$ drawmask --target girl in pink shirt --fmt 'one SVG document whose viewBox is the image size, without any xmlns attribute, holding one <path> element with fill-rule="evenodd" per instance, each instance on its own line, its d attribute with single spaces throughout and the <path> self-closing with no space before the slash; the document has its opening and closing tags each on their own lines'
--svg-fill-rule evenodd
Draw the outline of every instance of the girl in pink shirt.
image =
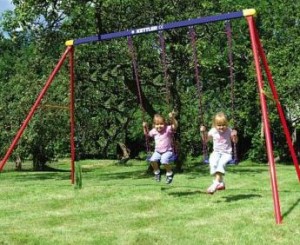
<svg viewBox="0 0 300 245">
<path fill-rule="evenodd" d="M 144 134 L 148 137 L 154 138 L 155 146 L 154 152 L 150 158 L 150 162 L 153 169 L 156 181 L 160 181 L 161 179 L 160 169 L 158 164 L 159 160 L 166 170 L 166 183 L 169 184 L 173 181 L 174 173 L 173 173 L 171 164 L 172 160 L 170 160 L 174 157 L 173 140 L 173 135 L 175 131 L 178 126 L 177 120 L 175 118 L 175 112 L 171 112 L 169 115 L 171 122 L 169 126 L 163 116 L 158 114 L 154 115 L 153 122 L 153 128 L 148 132 L 148 127 L 146 122 L 143 122 L 143 128 Z"/>
<path fill-rule="evenodd" d="M 232 129 L 228 127 L 228 121 L 225 114 L 222 112 L 218 112 L 214 117 L 213 122 L 213 126 L 207 134 L 205 126 L 201 126 L 200 130 L 203 141 L 206 142 L 209 140 L 213 140 L 213 152 L 211 153 L 209 158 L 210 174 L 214 176 L 213 184 L 207 189 L 207 193 L 212 194 L 216 191 L 225 189 L 224 177 L 226 164 L 232 159 L 232 142 L 237 144 L 237 131 Z"/>
</svg>

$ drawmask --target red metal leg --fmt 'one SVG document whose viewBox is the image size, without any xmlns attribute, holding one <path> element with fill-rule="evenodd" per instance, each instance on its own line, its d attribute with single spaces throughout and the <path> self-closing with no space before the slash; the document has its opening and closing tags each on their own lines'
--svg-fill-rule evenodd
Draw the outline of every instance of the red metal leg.
<svg viewBox="0 0 300 245">
<path fill-rule="evenodd" d="M 74 48 L 73 46 L 70 52 L 70 58 L 69 62 L 70 68 L 69 66 L 70 72 L 70 132 L 70 137 L 71 157 L 71 183 L 74 184 L 74 180 L 75 164 L 74 166 L 75 158 L 75 145 L 74 141 L 75 133 L 75 118 L 74 114 L 75 104 L 75 95 L 74 90 L 75 92 L 74 73 Z"/>
<path fill-rule="evenodd" d="M 265 54 L 260 41 L 259 38 L 258 32 L 255 26 L 254 27 L 255 29 L 256 41 L 258 45 L 258 49 L 261 59 L 263 65 L 266 73 L 271 90 L 276 104 L 277 109 L 281 122 L 284 132 L 289 149 L 294 165 L 297 174 L 298 180 L 299 182 L 300 180 L 300 170 L 298 158 L 294 148 L 293 145 L 291 137 L 287 124 L 283 109 L 282 108 L 276 88 L 268 64 Z"/>
<path fill-rule="evenodd" d="M 265 137 L 266 141 L 267 152 L 269 164 L 269 169 L 271 181 L 272 190 L 273 198 L 274 208 L 276 223 L 279 224 L 282 222 L 282 218 L 280 208 L 280 204 L 278 192 L 276 173 L 274 158 L 273 154 L 273 150 L 270 131 L 267 106 L 265 96 L 263 90 L 263 83 L 261 70 L 259 57 L 257 40 L 255 30 L 255 24 L 252 16 L 246 16 L 249 27 L 251 42 L 254 58 L 258 84 L 260 101 L 263 120 Z"/>
<path fill-rule="evenodd" d="M 41 91 L 39 95 L 34 104 L 30 110 L 27 116 L 12 142 L 4 157 L 1 162 L 0 167 L 0 171 L 2 171 L 2 170 L 10 156 L 13 151 L 14 148 L 18 142 L 29 122 L 32 117 L 48 89 L 52 82 L 55 76 L 60 69 L 68 53 L 70 52 L 71 48 L 72 47 L 68 46 L 64 53 L 49 77 L 45 85 Z"/>
</svg>

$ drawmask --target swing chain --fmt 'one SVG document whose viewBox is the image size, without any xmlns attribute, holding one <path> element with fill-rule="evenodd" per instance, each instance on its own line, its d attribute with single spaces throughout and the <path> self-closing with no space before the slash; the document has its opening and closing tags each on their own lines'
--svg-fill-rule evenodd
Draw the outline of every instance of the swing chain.
<svg viewBox="0 0 300 245">
<path fill-rule="evenodd" d="M 233 60 L 232 41 L 232 31 L 230 21 L 226 21 L 225 24 L 226 33 L 227 37 L 228 55 L 230 79 L 231 89 L 231 107 L 233 124 L 233 128 L 236 129 L 235 109 L 235 96 L 234 92 L 235 82 L 234 75 Z M 232 158 L 233 164 L 237 164 L 237 144 L 235 143 L 233 143 L 233 160 Z"/>
<path fill-rule="evenodd" d="M 145 109 L 143 103 L 142 97 L 141 90 L 140 82 L 138 72 L 138 67 L 136 59 L 136 54 L 134 49 L 132 37 L 130 35 L 128 38 L 128 46 L 132 61 L 132 62 L 136 84 L 138 95 L 139 102 L 142 112 L 142 121 L 145 122 Z M 147 154 L 150 152 L 149 139 L 147 135 L 145 135 L 145 141 Z"/>
<path fill-rule="evenodd" d="M 204 125 L 204 119 L 202 107 L 202 95 L 203 85 L 200 79 L 199 72 L 199 66 L 197 54 L 196 41 L 196 34 L 195 30 L 193 26 L 192 26 L 190 27 L 189 28 L 189 35 L 191 43 L 193 53 L 194 73 L 195 78 L 196 82 L 198 97 L 198 109 L 199 113 L 198 118 L 199 116 L 200 125 Z M 206 140 L 202 140 L 202 149 L 204 161 L 207 161 L 208 157 L 208 149 Z M 201 135 L 202 133 L 199 126 L 200 134 Z"/>
<path fill-rule="evenodd" d="M 170 105 L 171 95 L 171 87 L 169 79 L 167 64 L 166 49 L 165 40 L 162 32 L 159 32 L 159 41 L 161 49 L 161 54 L 160 52 L 161 60 L 161 64 L 163 69 L 163 73 L 166 87 L 166 94 L 167 92 L 166 101 L 169 106 Z"/>
</svg>

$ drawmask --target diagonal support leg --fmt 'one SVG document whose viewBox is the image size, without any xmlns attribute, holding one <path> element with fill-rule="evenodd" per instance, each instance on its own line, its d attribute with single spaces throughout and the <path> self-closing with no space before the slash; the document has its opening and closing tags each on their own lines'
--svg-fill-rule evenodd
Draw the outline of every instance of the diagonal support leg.
<svg viewBox="0 0 300 245">
<path fill-rule="evenodd" d="M 249 27 L 251 41 L 252 49 L 254 57 L 255 66 L 259 91 L 259 95 L 263 120 L 265 137 L 266 139 L 266 144 L 269 166 L 269 168 L 271 183 L 273 198 L 275 218 L 278 225 L 282 222 L 282 218 L 280 208 L 280 204 L 278 192 L 276 173 L 274 157 L 270 131 L 270 130 L 267 105 L 265 96 L 263 92 L 263 82 L 261 69 L 260 64 L 258 48 L 257 37 L 255 31 L 255 25 L 254 21 L 253 16 L 246 16 Z"/>
<path fill-rule="evenodd" d="M 49 77 L 45 85 L 41 91 L 39 95 L 34 104 L 30 110 L 26 118 L 22 124 L 5 155 L 0 164 L 0 171 L 2 171 L 2 170 L 10 156 L 13 151 L 14 148 L 18 142 L 28 124 L 30 120 L 33 116 L 36 110 L 44 96 L 52 82 L 55 76 L 60 69 L 67 55 L 70 51 L 72 47 L 67 47 L 67 48 L 59 61 Z"/>
<path fill-rule="evenodd" d="M 254 25 L 255 31 L 256 41 L 258 45 L 258 49 L 262 63 L 266 73 L 269 84 L 270 87 L 276 104 L 277 109 L 281 122 L 284 132 L 289 149 L 295 168 L 297 175 L 299 183 L 300 181 L 300 169 L 298 159 L 295 150 L 293 146 L 292 140 L 287 124 L 283 109 L 282 108 L 276 88 L 272 76 L 271 72 L 269 68 L 267 60 L 261 43 L 259 39 L 258 32 L 255 26 Z"/>
</svg>

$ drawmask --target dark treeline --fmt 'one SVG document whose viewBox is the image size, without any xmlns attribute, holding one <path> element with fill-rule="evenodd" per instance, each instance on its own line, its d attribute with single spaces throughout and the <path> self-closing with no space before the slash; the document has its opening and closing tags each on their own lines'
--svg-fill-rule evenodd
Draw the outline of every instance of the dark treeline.
<svg viewBox="0 0 300 245">
<path fill-rule="evenodd" d="M 227 36 L 224 21 L 195 27 L 199 76 L 202 85 L 200 109 L 193 59 L 194 54 L 189 35 L 189 28 L 181 28 L 163 32 L 166 59 L 167 75 L 165 77 L 158 32 L 132 37 L 137 61 L 144 113 L 139 103 L 139 98 L 134 77 L 131 57 L 126 38 L 81 45 L 75 48 L 76 132 L 76 145 L 77 157 L 86 158 L 116 158 L 118 143 L 124 143 L 131 151 L 131 157 L 140 156 L 146 149 L 141 125 L 144 117 L 150 123 L 154 112 L 165 114 L 175 108 L 180 125 L 177 136 L 183 161 L 187 156 L 198 156 L 202 154 L 199 127 L 200 123 L 210 126 L 212 116 L 219 111 L 224 111 L 231 120 L 231 125 L 237 128 L 239 133 L 239 158 L 265 161 L 266 159 L 256 78 L 247 21 L 242 18 L 231 21 L 234 83 L 234 91 L 231 91 Z M 300 42 L 300 5 L 299 1 L 283 0 L 274 1 L 242 0 L 238 1 L 230 0 L 183 0 L 164 1 L 160 0 L 118 0 L 80 1 L 76 0 L 62 1 L 13 0 L 16 9 L 4 13 L 1 18 L 0 51 L 0 151 L 3 156 L 46 81 L 65 49 L 65 41 L 93 35 L 109 33 L 206 16 L 255 8 L 257 12 L 256 23 L 291 131 L 296 129 L 300 118 L 299 97 L 300 60 L 299 56 Z M 42 102 L 20 140 L 12 155 L 12 159 L 33 159 L 34 169 L 41 169 L 46 162 L 56 158 L 69 156 L 69 112 L 66 108 L 69 102 L 69 75 L 67 61 L 56 77 Z M 274 102 L 268 98 L 268 103 L 275 156 L 287 161 L 289 154 Z M 266 94 L 270 90 L 266 85 Z"/>
</svg>

